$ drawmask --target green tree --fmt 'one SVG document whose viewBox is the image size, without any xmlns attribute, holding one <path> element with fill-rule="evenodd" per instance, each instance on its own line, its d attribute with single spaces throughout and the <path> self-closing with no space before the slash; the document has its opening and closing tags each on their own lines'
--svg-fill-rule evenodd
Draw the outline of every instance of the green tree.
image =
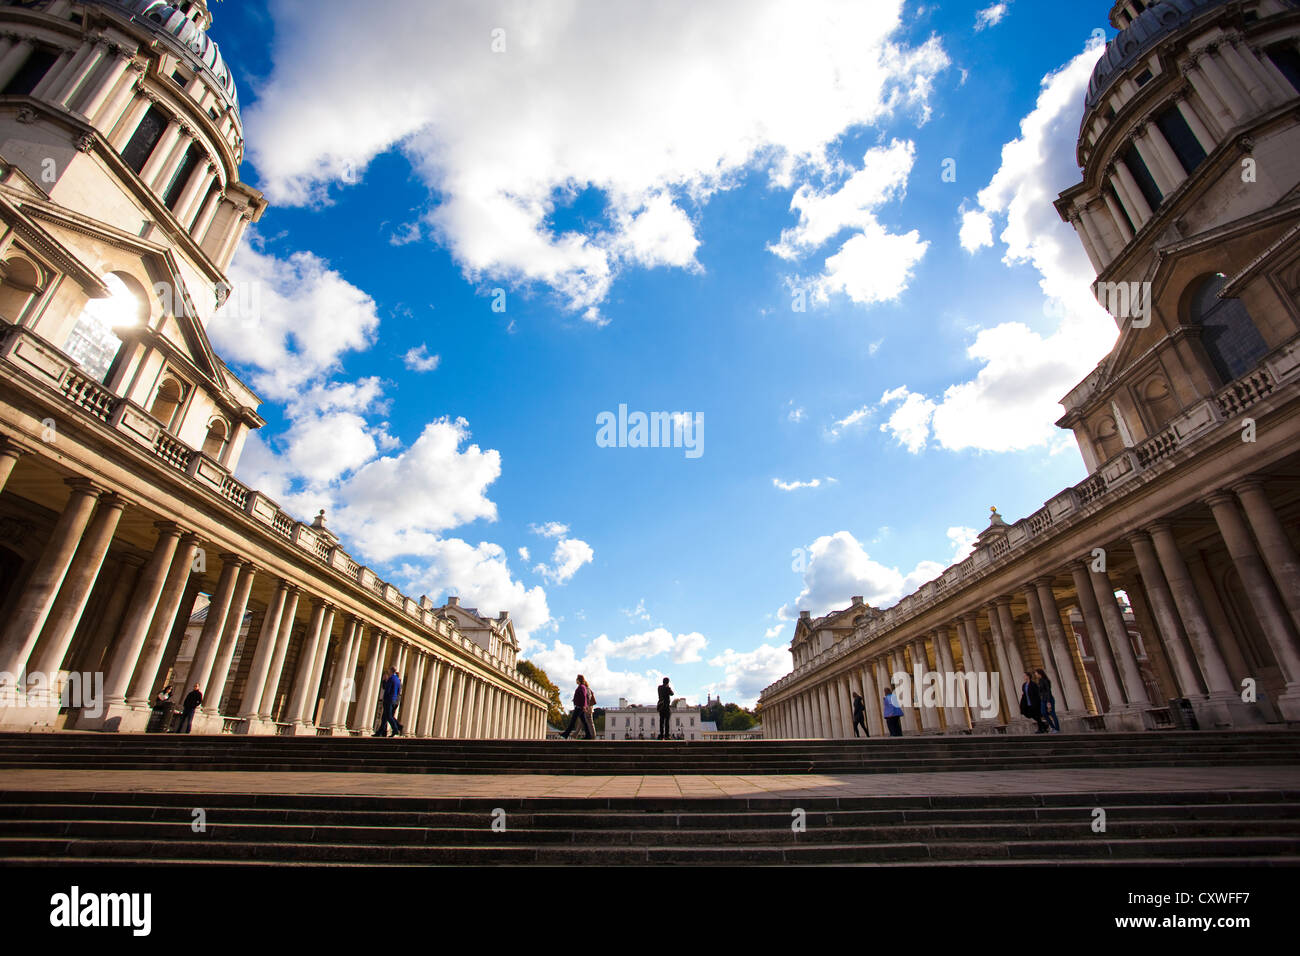
<svg viewBox="0 0 1300 956">
<path fill-rule="evenodd" d="M 525 677 L 535 681 L 545 688 L 549 702 L 546 721 L 552 726 L 563 728 L 565 724 L 566 712 L 561 703 L 560 690 L 549 678 L 545 671 L 528 660 L 520 659 L 516 665 L 517 672 Z"/>
</svg>

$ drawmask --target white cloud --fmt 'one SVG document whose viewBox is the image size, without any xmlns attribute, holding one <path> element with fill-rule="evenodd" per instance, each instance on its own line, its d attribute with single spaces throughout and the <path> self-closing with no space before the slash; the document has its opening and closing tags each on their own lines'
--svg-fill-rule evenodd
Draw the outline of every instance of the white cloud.
<svg viewBox="0 0 1300 956">
<path fill-rule="evenodd" d="M 566 535 L 570 530 L 568 525 L 558 522 L 553 521 L 539 525 L 530 523 L 529 530 L 533 533 L 546 538 L 560 538 Z"/>
<path fill-rule="evenodd" d="M 526 563 L 531 561 L 530 553 L 527 547 L 518 547 L 518 554 L 520 559 Z"/>
<path fill-rule="evenodd" d="M 541 646 L 530 650 L 528 658 L 544 669 L 553 682 L 561 688 L 562 699 L 567 702 L 571 697 L 576 675 L 583 674 L 597 696 L 598 706 L 616 706 L 619 697 L 625 697 L 632 703 L 649 704 L 657 700 L 657 687 L 665 673 L 658 668 L 643 673 L 612 669 L 600 643 L 602 639 L 610 643 L 603 635 L 588 645 L 581 657 L 577 655 L 575 646 L 560 640 L 555 640 L 550 647 Z"/>
<path fill-rule="evenodd" d="M 428 595 L 434 600 L 453 594 L 459 596 L 464 606 L 477 608 L 487 616 L 495 616 L 499 611 L 509 610 L 519 639 L 523 656 L 528 657 L 528 649 L 535 646 L 532 635 L 552 621 L 545 592 L 541 586 L 528 587 L 512 578 L 503 548 L 485 541 L 473 546 L 460 538 L 430 539 L 419 555 L 419 564 L 403 564 L 398 573 L 407 593 Z"/>
<path fill-rule="evenodd" d="M 293 398 L 303 385 L 338 369 L 344 354 L 370 347 L 379 323 L 375 301 L 310 251 L 298 251 L 283 259 L 259 250 L 257 234 L 250 232 L 233 259 L 228 273 L 234 290 L 223 309 L 218 310 L 206 329 L 215 347 L 226 361 L 255 369 L 250 384 L 266 398 L 282 402 Z"/>
<path fill-rule="evenodd" d="M 945 566 L 934 561 L 923 561 L 906 573 L 873 560 L 850 532 L 841 531 L 834 534 L 818 538 L 808 547 L 809 559 L 804 575 L 804 587 L 796 599 L 779 610 L 778 616 L 786 621 L 796 619 L 800 610 L 809 610 L 814 617 L 847 606 L 852 595 L 862 595 L 868 604 L 879 607 L 887 607 L 944 571 Z"/>
<path fill-rule="evenodd" d="M 789 672 L 792 664 L 788 648 L 770 646 L 765 643 L 750 651 L 738 652 L 729 648 L 708 661 L 709 666 L 722 668 L 724 672 L 723 680 L 707 686 L 708 691 L 745 707 L 753 707 L 761 690 Z"/>
<path fill-rule="evenodd" d="M 623 614 L 633 620 L 641 620 L 647 622 L 651 621 L 651 616 L 646 608 L 644 598 L 641 598 L 634 609 L 620 609 Z"/>
<path fill-rule="evenodd" d="M 790 422 L 797 423 L 801 422 L 805 419 L 806 415 L 804 408 L 800 407 L 797 408 L 791 407 L 787 415 L 787 418 Z M 792 401 L 789 405 L 794 406 Z"/>
<path fill-rule="evenodd" d="M 953 547 L 953 555 L 950 563 L 954 564 L 963 560 L 973 552 L 979 533 L 976 529 L 964 526 L 955 526 L 947 529 L 947 536 Z"/>
<path fill-rule="evenodd" d="M 779 623 L 770 627 L 765 631 L 764 638 L 766 640 L 770 640 L 779 636 L 785 627 L 785 623 Z"/>
<path fill-rule="evenodd" d="M 959 232 L 959 242 L 963 249 L 972 253 L 983 247 L 991 247 L 993 243 L 993 230 L 994 224 L 991 216 L 981 210 L 967 210 L 962 213 L 962 222 Z"/>
<path fill-rule="evenodd" d="M 875 217 L 878 207 L 902 196 L 916 156 L 913 142 L 894 139 L 888 146 L 874 147 L 865 153 L 862 166 L 837 187 L 820 191 L 807 184 L 801 185 L 792 198 L 791 209 L 800 215 L 796 226 L 783 231 L 779 241 L 769 246 L 770 251 L 787 260 L 796 260 L 848 230 L 855 232 L 824 263 L 824 273 L 810 281 L 812 302 L 826 302 L 832 294 L 843 293 L 856 303 L 867 305 L 896 299 L 906 289 L 913 269 L 928 247 L 915 230 L 903 235 L 890 233 Z"/>
<path fill-rule="evenodd" d="M 426 344 L 422 343 L 418 346 L 410 349 L 404 354 L 403 359 L 406 368 L 421 373 L 435 370 L 440 362 L 440 356 L 436 354 L 430 355 Z"/>
<path fill-rule="evenodd" d="M 999 24 L 1009 12 L 1010 2 L 996 2 L 988 7 L 980 10 L 976 13 L 975 31 L 979 32 L 985 29 Z"/>
<path fill-rule="evenodd" d="M 844 431 L 862 424 L 874 414 L 875 407 L 868 405 L 851 412 L 843 418 L 836 421 L 827 431 L 830 438 L 837 438 Z"/>
<path fill-rule="evenodd" d="M 791 491 L 806 488 L 818 488 L 822 483 L 822 479 L 815 478 L 805 482 L 797 481 L 787 482 L 774 478 L 772 479 L 774 487 L 784 491 Z M 829 478 L 826 481 L 830 482 L 834 480 Z"/>
<path fill-rule="evenodd" d="M 995 222 L 1004 223 L 997 240 L 1005 245 L 1004 265 L 1029 264 L 1039 273 L 1046 317 L 1059 320 L 1056 329 L 1044 334 L 1017 320 L 980 330 L 965 351 L 980 367 L 973 379 L 949 386 L 938 400 L 914 393 L 903 386 L 885 393 L 905 402 L 895 414 L 899 422 L 887 429 L 913 452 L 923 449 L 928 439 L 948 450 L 1010 451 L 1052 445 L 1060 435 L 1054 424 L 1061 414 L 1060 399 L 1092 370 L 1113 345 L 1117 332 L 1113 321 L 1095 301 L 1089 289 L 1095 275 L 1074 231 L 1060 220 L 1052 204 L 1058 193 L 1078 180 L 1075 152 L 1080 106 L 1100 48 L 1093 44 L 1062 68 L 1044 77 L 1035 108 L 1021 120 L 1019 137 L 1003 146 L 1001 166 L 977 198 L 979 208 L 963 214 L 961 244 L 971 252 L 985 242 L 985 219 L 990 233 Z"/>
<path fill-rule="evenodd" d="M 564 538 L 557 542 L 552 557 L 552 565 L 539 564 L 534 568 L 534 572 L 557 584 L 563 584 L 572 578 L 579 568 L 593 560 L 594 554 L 593 550 L 587 542 L 574 538 Z"/>
<path fill-rule="evenodd" d="M 605 658 L 616 658 L 634 660 L 654 657 L 669 653 L 674 663 L 690 663 L 701 661 L 700 653 L 707 644 L 707 639 L 697 632 L 674 635 L 665 628 L 659 627 L 643 633 L 631 635 L 617 642 L 610 640 L 604 633 L 592 641 L 587 650 L 588 655 L 597 654 Z"/>
<path fill-rule="evenodd" d="M 579 0 L 563 4 L 526 4 L 505 0 L 465 4 L 444 0 L 371 0 L 360 19 L 353 5 L 275 3 L 273 71 L 245 116 L 247 136 L 264 190 L 275 204 L 326 202 L 333 186 L 358 182 L 372 159 L 395 146 L 404 151 L 434 199 L 421 227 L 444 242 L 469 277 L 550 286 L 570 309 L 594 320 L 620 268 L 665 265 L 695 270 L 698 239 L 683 202 L 702 203 L 749 168 L 765 169 L 785 189 L 808 168 L 830 169 L 827 153 L 849 129 L 875 124 L 907 109 L 928 118 L 932 79 L 949 61 L 936 37 L 914 48 L 892 38 L 902 25 L 903 0 L 720 0 L 710 3 Z M 601 191 L 606 205 L 593 224 L 557 233 L 550 225 L 554 213 L 587 187 Z M 833 271 L 828 282 L 850 294 L 863 293 Z M 492 30 L 505 30 L 506 51 L 492 53 Z M 412 234 L 408 227 L 393 235 L 400 242 Z"/>
</svg>

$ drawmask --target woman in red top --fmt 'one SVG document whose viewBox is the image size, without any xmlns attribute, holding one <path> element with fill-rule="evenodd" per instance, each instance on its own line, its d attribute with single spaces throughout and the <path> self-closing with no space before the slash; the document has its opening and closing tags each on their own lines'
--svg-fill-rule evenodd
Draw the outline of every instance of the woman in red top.
<svg viewBox="0 0 1300 956">
<path fill-rule="evenodd" d="M 577 686 L 573 697 L 574 711 L 566 730 L 560 735 L 564 740 L 569 738 L 581 718 L 586 732 L 586 739 L 595 739 L 594 726 L 592 720 L 592 709 L 595 703 L 595 695 L 590 689 L 583 675 L 577 675 Z"/>
</svg>

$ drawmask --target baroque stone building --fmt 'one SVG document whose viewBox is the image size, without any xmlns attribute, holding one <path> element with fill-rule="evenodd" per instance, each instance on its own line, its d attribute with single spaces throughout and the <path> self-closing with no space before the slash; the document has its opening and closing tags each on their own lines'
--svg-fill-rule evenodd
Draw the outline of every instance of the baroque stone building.
<svg viewBox="0 0 1300 956">
<path fill-rule="evenodd" d="M 507 614 L 486 620 L 408 597 L 350 557 L 320 517 L 306 524 L 233 476 L 248 432 L 262 425 L 256 395 L 213 352 L 206 330 L 231 292 L 225 272 L 243 232 L 266 208 L 262 196 L 238 178 L 244 146 L 235 82 L 206 30 L 212 21 L 205 0 L 12 0 L 0 4 L 0 685 L 0 727 L 143 730 L 161 680 L 174 665 L 199 593 L 211 596 L 197 641 L 176 677 L 206 694 L 196 732 L 347 734 L 371 729 L 381 673 L 394 664 L 406 681 L 401 717 L 409 733 L 424 736 L 543 737 L 546 705 L 543 688 L 515 672 L 517 642 Z M 89 695 L 58 697 L 70 674 L 103 680 L 103 708 L 77 707 Z"/>
<path fill-rule="evenodd" d="M 1024 732 L 1033 727 L 1017 713 L 1021 671 L 1042 665 L 1051 676 L 1065 729 L 1142 729 L 1169 725 L 1180 715 L 1167 702 L 1186 698 L 1200 727 L 1235 727 L 1300 718 L 1300 439 L 1300 6 L 1291 0 L 1120 0 L 1109 13 L 1118 34 L 1101 54 L 1087 92 L 1077 148 L 1081 182 L 1061 193 L 1055 207 L 1075 229 L 1098 274 L 1095 290 L 1118 324 L 1119 338 L 1110 354 L 1064 398 L 1060 426 L 1073 431 L 1090 474 L 1084 481 L 1057 494 L 1034 514 L 1008 525 L 995 510 L 971 555 L 884 612 L 859 620 L 852 609 L 798 626 L 792 672 L 761 693 L 766 737 L 851 736 L 850 693 L 864 692 L 872 733 L 883 732 L 879 701 L 891 674 L 914 671 L 998 673 L 1001 687 L 1000 714 L 983 719 L 960 699 L 907 710 L 907 732 Z M 1092 648 L 1073 639 L 1070 614 L 1081 619 Z M 814 629 L 830 637 L 829 644 L 808 645 Z M 1116 592 L 1132 606 L 1132 632 Z"/>
</svg>

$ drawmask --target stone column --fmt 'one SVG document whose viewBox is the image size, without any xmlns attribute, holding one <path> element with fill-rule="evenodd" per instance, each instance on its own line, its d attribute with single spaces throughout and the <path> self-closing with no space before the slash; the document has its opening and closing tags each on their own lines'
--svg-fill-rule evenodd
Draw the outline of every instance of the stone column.
<svg viewBox="0 0 1300 956">
<path fill-rule="evenodd" d="M 206 693 L 201 712 L 213 718 L 219 718 L 222 714 L 220 708 L 232 660 L 239 641 L 250 595 L 257 568 L 251 564 L 245 564 L 239 575 L 208 685 L 212 693 Z"/>
<path fill-rule="evenodd" d="M 181 539 L 148 627 L 147 636 L 139 653 L 134 674 L 126 692 L 126 703 L 133 709 L 144 713 L 146 720 L 152 703 L 151 696 L 171 637 L 178 613 L 186 596 L 199 544 L 198 536 L 186 532 Z M 143 729 L 135 726 L 137 714 L 133 714 L 130 719 L 124 719 L 122 730 Z M 189 690 L 185 686 L 180 686 L 181 700 Z"/>
<path fill-rule="evenodd" d="M 318 713 L 323 713 L 324 701 L 322 689 L 325 668 L 333 641 L 333 626 L 336 614 L 336 607 L 327 603 L 320 633 L 320 639 L 315 657 L 306 700 L 304 720 L 315 727 Z"/>
<path fill-rule="evenodd" d="M 1211 88 L 1224 103 L 1230 114 L 1234 125 L 1250 112 L 1250 104 L 1243 96 L 1236 83 L 1227 73 L 1216 57 L 1218 44 L 1208 44 L 1194 62 L 1200 66 Z"/>
<path fill-rule="evenodd" d="M 1171 592 L 1166 581 L 1150 536 L 1141 531 L 1128 534 L 1125 539 L 1133 549 L 1151 611 L 1155 619 L 1161 642 L 1168 655 L 1179 693 L 1195 702 L 1205 698 L 1199 677 L 1187 649 L 1185 631 Z"/>
<path fill-rule="evenodd" d="M 1027 670 L 1020 649 L 1016 624 L 1011 611 L 1011 597 L 1003 595 L 996 599 L 997 614 L 1006 648 L 1011 673 L 1010 677 L 1014 685 L 1019 688 L 1022 675 Z M 1018 691 L 1013 706 L 1013 713 L 1018 713 Z"/>
<path fill-rule="evenodd" d="M 833 710 L 833 718 L 832 722 L 833 734 L 836 738 L 843 738 L 851 736 L 852 727 L 851 722 L 851 709 L 849 711 L 842 676 L 836 675 L 827 682 L 828 700 Z"/>
<path fill-rule="evenodd" d="M 131 103 L 122 117 L 114 126 L 108 138 L 111 145 L 120 153 L 129 143 L 149 110 L 157 101 L 154 95 L 141 90 L 139 94 Z"/>
<path fill-rule="evenodd" d="M 170 522 L 160 522 L 155 525 L 159 530 L 156 545 L 138 581 L 116 642 L 108 650 L 110 662 L 105 681 L 105 698 L 107 705 L 124 703 L 126 693 L 167 575 L 181 534 L 180 527 Z"/>
<path fill-rule="evenodd" d="M 276 648 L 263 692 L 258 714 L 262 721 L 269 724 L 275 721 L 275 707 L 284 664 L 291 641 L 296 619 L 296 611 L 302 592 L 300 588 L 290 585 L 276 643 Z"/>
<path fill-rule="evenodd" d="M 9 673 L 15 680 L 25 671 L 29 657 L 45 624 L 95 506 L 99 491 L 86 479 L 74 478 L 65 480 L 71 489 L 67 503 L 28 579 L 22 595 L 13 607 L 9 621 L 0 638 L 0 672 Z"/>
<path fill-rule="evenodd" d="M 1145 710 L 1150 704 L 1125 622 L 1115 595 L 1115 589 L 1106 571 L 1089 570 L 1090 581 L 1110 647 L 1118 664 L 1119 676 L 1126 704 L 1139 710 Z"/>
<path fill-rule="evenodd" d="M 81 620 L 92 591 L 99 577 L 105 557 L 126 504 L 125 499 L 109 492 L 101 497 L 93 519 L 70 567 L 48 620 L 32 655 L 30 669 L 50 675 L 59 671 Z"/>
<path fill-rule="evenodd" d="M 9 84 L 25 64 L 34 48 L 34 42 L 30 39 L 20 39 L 10 47 L 0 60 L 0 90 Z"/>
<path fill-rule="evenodd" d="M 237 711 L 238 716 L 246 720 L 256 720 L 259 715 L 259 707 L 272 659 L 289 589 L 289 583 L 281 578 L 264 615 L 255 653 L 244 687 L 241 703 Z"/>
<path fill-rule="evenodd" d="M 415 731 L 419 737 L 428 737 L 433 735 L 433 726 L 435 714 L 435 702 L 438 698 L 439 686 L 442 680 L 443 662 L 435 657 L 430 657 L 428 661 L 423 689 L 418 726 Z"/>
<path fill-rule="evenodd" d="M 998 606 L 995 601 L 985 605 L 989 621 L 993 646 L 998 668 L 999 680 L 1006 708 L 1008 726 L 1015 726 L 1019 712 L 1017 691 L 1021 676 L 1012 663 L 1008 649 L 1008 639 L 1000 619 Z"/>
<path fill-rule="evenodd" d="M 29 95 L 36 99 L 42 99 L 47 97 L 51 89 L 56 88 L 66 70 L 74 59 L 74 50 L 65 50 L 58 55 L 55 62 L 46 72 L 44 76 L 36 85 Z"/>
<path fill-rule="evenodd" d="M 1207 155 L 1216 147 L 1217 142 L 1215 138 L 1201 120 L 1190 100 L 1190 91 L 1187 87 L 1175 93 L 1175 104 L 1181 115 L 1188 125 L 1198 143 Z"/>
<path fill-rule="evenodd" d="M 173 117 L 165 128 L 139 175 L 141 180 L 147 185 L 151 185 L 162 170 L 163 166 L 167 164 L 177 143 L 181 140 L 183 123 L 179 118 Z"/>
<path fill-rule="evenodd" d="M 1277 699 L 1278 708 L 1288 720 L 1300 720 L 1300 653 L 1287 611 L 1274 588 L 1274 582 L 1255 547 L 1233 495 L 1218 491 L 1204 499 L 1210 507 L 1256 617 L 1286 682 L 1285 692 Z"/>
<path fill-rule="evenodd" d="M 106 654 L 110 644 L 122 628 L 128 603 L 138 583 L 145 559 L 133 553 L 120 555 L 113 576 L 113 586 L 108 595 L 104 607 L 97 612 L 96 620 L 88 640 L 74 655 L 74 670 L 106 673 L 109 664 Z"/>
<path fill-rule="evenodd" d="M 948 628 L 941 626 L 931 632 L 931 639 L 934 644 L 937 668 L 941 673 L 945 695 L 943 712 L 947 733 L 959 733 L 970 727 L 965 710 L 966 704 L 964 689 L 964 682 L 948 675 L 959 675 L 951 650 Z M 957 697 L 951 700 L 947 698 L 947 689 L 950 682 L 957 692 Z"/>
<path fill-rule="evenodd" d="M 201 162 L 193 171 L 176 203 L 174 214 L 176 218 L 183 226 L 187 226 L 196 211 L 194 207 L 208 193 L 216 176 L 216 165 L 210 161 L 205 164 Z"/>
<path fill-rule="evenodd" d="M 1149 157 L 1148 167 L 1165 197 L 1172 194 L 1187 177 L 1187 173 L 1157 125 L 1153 122 L 1138 125 L 1135 129 L 1137 137 L 1136 142 L 1144 157 Z"/>
<path fill-rule="evenodd" d="M 123 115 L 129 103 L 135 96 L 137 86 L 146 69 L 143 65 L 134 61 L 132 55 L 123 51 L 125 59 L 125 68 L 114 82 L 103 87 L 103 96 L 98 104 L 90 100 L 82 111 L 92 126 L 96 127 L 106 139 Z"/>
<path fill-rule="evenodd" d="M 1074 561 L 1069 566 L 1080 611 L 1091 642 L 1108 703 L 1107 711 L 1102 711 L 1099 704 L 1099 713 L 1111 712 L 1120 720 L 1122 712 L 1129 710 L 1125 696 L 1119 682 L 1110 648 L 1108 635 L 1102 618 L 1100 606 L 1089 575 L 1089 565 L 1082 561 Z M 1141 729 L 1138 725 L 1127 729 Z"/>
<path fill-rule="evenodd" d="M 1239 498 L 1263 558 L 1263 562 L 1276 585 L 1296 632 L 1300 634 L 1300 559 L 1267 496 L 1262 480 L 1257 477 L 1236 483 L 1232 488 Z M 1300 665 L 1300 660 L 1295 659 L 1294 647 L 1289 654 L 1294 665 Z"/>
<path fill-rule="evenodd" d="M 965 669 L 980 674 L 989 674 L 989 667 L 984 655 L 978 623 L 978 616 L 976 612 L 968 612 L 959 619 L 957 631 Z M 972 729 L 978 733 L 993 733 L 993 727 L 998 723 L 997 715 L 990 717 L 983 716 L 977 701 L 971 708 L 971 719 Z"/>
<path fill-rule="evenodd" d="M 315 597 L 311 600 L 312 612 L 309 624 L 304 636 L 295 670 L 293 687 L 284 722 L 300 727 L 310 725 L 312 715 L 306 713 L 313 690 L 311 684 L 317 655 L 320 647 L 327 606 L 323 598 Z"/>
<path fill-rule="evenodd" d="M 0 436 L 0 491 L 4 490 L 10 475 L 17 462 L 24 450 L 19 446 Z"/>
<path fill-rule="evenodd" d="M 399 721 L 408 735 L 415 736 L 420 717 L 420 705 L 427 657 L 417 649 L 413 649 L 408 665 L 411 679 L 403 686 L 399 711 Z"/>
<path fill-rule="evenodd" d="M 1224 60 L 1228 67 L 1240 82 L 1249 99 L 1263 107 L 1273 104 L 1279 99 L 1268 84 L 1261 72 L 1253 68 L 1248 60 L 1253 59 L 1248 50 L 1244 56 L 1237 46 L 1241 39 L 1239 35 L 1226 37 L 1220 45 Z"/>
<path fill-rule="evenodd" d="M 828 721 L 828 710 L 822 686 L 818 685 L 811 689 L 814 732 L 815 738 L 824 739 L 830 736 Z"/>
<path fill-rule="evenodd" d="M 455 671 L 454 705 L 448 716 L 448 731 L 447 736 L 458 739 L 468 735 L 464 731 L 467 727 L 464 708 L 466 704 L 466 687 L 468 679 L 468 674 L 458 667 Z"/>
<path fill-rule="evenodd" d="M 455 669 L 450 662 L 443 662 L 440 676 L 433 728 L 433 736 L 443 738 L 450 736 L 449 725 L 450 706 L 454 681 Z"/>
<path fill-rule="evenodd" d="M 147 185 L 161 198 L 168 188 L 173 178 L 183 163 L 190 148 L 195 141 L 193 129 L 183 122 L 180 126 L 181 135 L 173 146 L 170 154 L 151 180 L 145 180 Z"/>
<path fill-rule="evenodd" d="M 66 72 L 51 99 L 60 106 L 66 106 L 71 98 L 76 94 L 86 79 L 108 53 L 108 46 L 106 40 L 100 39 L 94 43 L 87 41 Z"/>
<path fill-rule="evenodd" d="M 1236 689 L 1229 675 L 1225 661 L 1214 639 L 1200 599 L 1168 522 L 1159 521 L 1149 528 L 1165 578 L 1170 587 L 1191 647 L 1203 674 L 1210 697 L 1236 697 Z"/>
<path fill-rule="evenodd" d="M 880 694 L 876 686 L 875 677 L 871 663 L 866 661 L 861 668 L 861 679 L 863 687 L 864 704 L 866 709 L 866 723 L 873 736 L 881 736 L 886 732 L 880 710 Z"/>
<path fill-rule="evenodd" d="M 1057 670 L 1055 683 L 1066 706 L 1060 716 L 1086 714 L 1085 699 L 1074 667 L 1074 663 L 1061 622 L 1060 611 L 1052 589 L 1052 577 L 1042 577 L 1034 582 Z"/>
<path fill-rule="evenodd" d="M 353 730 L 373 733 L 375 726 L 378 690 L 381 682 L 384 663 L 386 655 L 386 635 L 380 628 L 372 626 L 365 670 L 359 689 L 351 726 Z M 359 627 L 365 626 L 359 623 Z"/>
<path fill-rule="evenodd" d="M 357 656 L 359 649 L 359 634 L 358 619 L 350 615 L 344 626 L 336 662 L 328 687 L 321 726 L 329 728 L 333 735 L 346 735 L 346 706 L 353 693 Z"/>
<path fill-rule="evenodd" d="M 223 192 L 210 190 L 189 227 L 192 236 L 196 242 L 203 243 L 206 237 L 206 233 L 212 222 L 221 203 L 225 197 Z"/>
<path fill-rule="evenodd" d="M 1134 226 L 1138 231 L 1152 217 L 1153 211 L 1129 169 L 1122 159 L 1117 159 L 1112 166 L 1113 174 L 1111 181 Z"/>
<path fill-rule="evenodd" d="M 187 694 L 197 683 L 206 703 L 213 690 L 208 686 L 228 615 L 232 604 L 238 576 L 245 563 L 244 559 L 234 554 L 221 554 L 223 566 L 218 583 L 208 608 L 207 615 L 183 689 Z"/>
</svg>

